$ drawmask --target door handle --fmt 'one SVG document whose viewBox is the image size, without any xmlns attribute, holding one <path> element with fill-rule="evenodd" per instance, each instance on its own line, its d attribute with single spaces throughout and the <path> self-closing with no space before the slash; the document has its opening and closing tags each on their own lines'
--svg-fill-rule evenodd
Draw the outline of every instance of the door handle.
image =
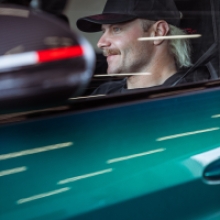
<svg viewBox="0 0 220 220">
<path fill-rule="evenodd" d="M 208 165 L 205 169 L 203 173 L 203 178 L 211 184 L 220 184 L 220 159 L 217 160 Z"/>
</svg>

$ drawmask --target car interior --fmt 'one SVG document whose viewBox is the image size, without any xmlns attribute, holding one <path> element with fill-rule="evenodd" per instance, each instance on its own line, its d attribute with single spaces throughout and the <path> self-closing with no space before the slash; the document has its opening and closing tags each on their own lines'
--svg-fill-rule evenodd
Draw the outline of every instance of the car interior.
<svg viewBox="0 0 220 220">
<path fill-rule="evenodd" d="M 201 38 L 191 39 L 192 56 L 193 66 L 187 70 L 183 77 L 186 77 L 188 82 L 193 82 L 195 77 L 199 81 L 215 80 L 219 78 L 219 57 L 217 47 L 218 39 L 219 41 L 218 34 L 217 15 L 215 10 L 218 8 L 218 1 L 196 0 L 190 0 L 184 1 L 176 0 L 175 2 L 179 10 L 182 14 L 182 20 L 181 18 L 180 28 L 184 30 L 188 34 L 200 34 L 203 36 Z M 122 78 L 116 77 L 105 77 L 99 79 L 93 78 L 90 85 L 85 93 L 85 95 L 89 94 L 102 83 L 111 80 L 119 80 Z M 97 52 L 97 57 L 96 68 L 93 74 L 101 74 L 106 73 L 107 64 L 102 54 Z M 174 87 L 177 84 L 173 84 Z"/>
<path fill-rule="evenodd" d="M 219 36 L 218 18 L 219 14 L 219 2 L 214 0 L 185 0 L 187 1 L 176 0 L 175 2 L 177 7 L 182 14 L 182 17 L 180 25 L 181 29 L 185 30 L 186 34 L 200 34 L 202 37 L 190 40 L 192 51 L 192 57 L 193 66 L 190 68 L 185 70 L 185 74 L 181 77 L 184 78 L 184 76 L 189 84 L 195 81 L 202 81 L 215 80 L 219 79 L 219 52 L 218 48 Z M 117 80 L 121 80 L 121 77 L 105 77 L 101 78 L 93 78 L 89 86 L 83 95 L 89 95 L 96 88 L 101 84 L 108 81 Z M 93 74 L 105 74 L 106 72 L 107 64 L 105 59 L 100 52 L 96 52 L 97 59 L 96 64 L 96 68 Z M 176 86 L 176 85 L 180 79 L 179 80 L 171 86 Z"/>
<path fill-rule="evenodd" d="M 190 68 L 186 69 L 182 77 L 182 78 L 186 78 L 188 83 L 192 84 L 195 80 L 201 82 L 205 82 L 219 79 L 220 58 L 219 53 L 220 29 L 218 24 L 219 20 L 219 9 L 220 5 L 218 0 L 175 0 L 176 5 L 182 15 L 180 26 L 187 34 L 200 34 L 201 37 L 190 40 L 192 51 L 192 58 L 193 64 Z M 98 13 L 98 10 L 103 7 L 104 1 L 101 0 L 93 1 L 98 3 L 94 7 L 99 8 L 95 12 L 87 8 L 83 10 L 85 7 L 83 0 L 81 4 L 76 6 L 80 2 L 76 0 L 63 1 L 57 0 L 44 1 L 36 0 L 1 0 L 2 5 L 7 4 L 18 5 L 28 7 L 39 11 L 43 11 L 57 19 L 58 19 L 79 35 L 83 35 L 85 34 L 77 30 L 75 26 L 76 20 L 79 17 L 85 16 L 85 14 Z M 94 38 L 93 34 L 87 34 L 84 36 L 92 45 L 94 49 L 96 57 L 95 67 L 93 72 L 93 76 L 91 79 L 89 84 L 83 90 L 80 94 L 80 97 L 86 97 L 91 95 L 91 94 L 97 87 L 106 82 L 113 81 L 122 80 L 125 76 L 109 76 L 106 74 L 107 64 L 106 59 L 95 45 L 100 35 L 99 33 Z M 179 79 L 170 87 L 175 87 L 180 79 Z M 142 91 L 148 91 L 152 88 L 147 88 Z M 97 75 L 104 75 L 98 78 Z M 136 93 L 135 89 L 132 93 Z"/>
<path fill-rule="evenodd" d="M 194 65 L 192 66 L 191 70 L 187 71 L 188 77 L 197 77 L 202 80 L 211 80 L 218 79 L 219 75 L 218 66 L 219 66 L 218 61 L 219 60 L 217 52 L 217 46 L 218 38 L 217 31 L 218 29 L 217 20 L 215 17 L 215 10 L 214 12 L 215 5 L 219 2 L 201 0 L 203 1 L 198 1 L 176 1 L 177 6 L 183 14 L 183 18 L 181 24 L 181 28 L 186 30 L 189 34 L 192 33 L 197 33 L 202 35 L 202 37 L 191 41 L 192 53 L 192 60 Z"/>
</svg>

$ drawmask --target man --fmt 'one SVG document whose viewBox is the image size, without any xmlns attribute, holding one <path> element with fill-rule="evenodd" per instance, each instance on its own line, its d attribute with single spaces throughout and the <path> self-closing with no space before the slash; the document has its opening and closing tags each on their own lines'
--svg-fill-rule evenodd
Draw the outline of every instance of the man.
<svg viewBox="0 0 220 220">
<path fill-rule="evenodd" d="M 183 74 L 179 69 L 191 66 L 190 55 L 190 49 L 188 41 L 180 39 L 168 40 L 162 38 L 168 35 L 182 35 L 185 33 L 177 27 L 180 21 L 181 15 L 172 0 L 108 0 L 102 14 L 90 16 L 82 18 L 77 21 L 77 26 L 81 31 L 88 32 L 96 32 L 102 30 L 103 34 L 97 44 L 107 58 L 108 67 L 107 74 L 119 74 L 124 73 L 130 75 L 124 80 L 117 82 L 110 82 L 102 85 L 92 94 L 102 94 L 123 93 L 133 89 L 144 88 L 163 85 L 167 86 L 171 85 L 177 81 L 180 83 L 186 82 L 186 79 L 181 79 Z M 139 38 L 149 39 L 146 41 L 139 41 Z"/>
</svg>

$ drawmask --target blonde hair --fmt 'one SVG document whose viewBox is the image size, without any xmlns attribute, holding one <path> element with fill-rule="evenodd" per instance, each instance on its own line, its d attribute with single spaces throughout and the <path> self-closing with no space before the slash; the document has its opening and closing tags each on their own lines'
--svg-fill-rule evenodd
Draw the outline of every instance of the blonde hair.
<svg viewBox="0 0 220 220">
<path fill-rule="evenodd" d="M 170 50 L 171 54 L 173 54 L 178 68 L 186 67 L 190 67 L 192 64 L 190 54 L 191 56 L 191 49 L 190 44 L 188 39 L 173 39 L 169 41 L 170 45 Z M 186 33 L 182 30 L 172 25 L 168 25 L 170 26 L 170 30 L 168 35 L 185 35 Z"/>
<path fill-rule="evenodd" d="M 174 57 L 177 68 L 189 67 L 192 65 L 191 58 L 191 49 L 190 44 L 188 39 L 170 39 L 169 42 L 170 48 L 169 46 L 170 51 L 169 51 Z M 182 30 L 174 26 L 169 24 L 170 29 L 168 35 L 174 35 L 172 36 L 179 35 L 185 35 L 186 33 Z M 149 28 L 156 22 L 143 19 L 142 20 L 141 18 L 142 22 L 143 29 L 145 32 L 149 30 Z"/>
</svg>

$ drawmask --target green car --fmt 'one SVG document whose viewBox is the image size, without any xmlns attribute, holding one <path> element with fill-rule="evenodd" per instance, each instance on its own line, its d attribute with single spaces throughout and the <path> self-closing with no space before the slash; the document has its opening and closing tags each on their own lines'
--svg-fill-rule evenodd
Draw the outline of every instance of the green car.
<svg viewBox="0 0 220 220">
<path fill-rule="evenodd" d="M 63 219 L 85 220 L 124 219 L 138 220 L 140 219 L 159 220 L 169 219 L 220 220 L 220 58 L 219 54 L 220 40 L 220 0 L 175 0 L 176 4 L 185 17 L 183 27 L 193 34 L 201 34 L 200 38 L 192 39 L 194 62 L 193 71 L 209 77 L 198 82 L 168 87 L 156 87 L 134 90 L 128 93 L 90 95 L 102 83 L 121 80 L 122 76 L 110 76 L 101 72 L 106 64 L 99 51 L 92 48 L 85 38 L 93 44 L 97 36 L 76 34 L 75 22 L 78 17 L 101 11 L 104 4 L 102 0 L 84 1 L 48 1 L 47 13 L 39 11 L 40 4 L 34 4 L 38 1 L 24 1 L 23 6 L 6 4 L 0 5 L 0 101 L 0 220 L 22 219 L 26 220 Z M 41 38 L 56 46 L 45 48 L 39 43 Z M 18 52 L 5 54 L 7 45 Z M 56 32 L 58 38 L 47 38 Z M 66 24 L 66 17 L 68 17 L 71 28 Z M 32 58 L 37 55 L 39 59 Z"/>
</svg>

